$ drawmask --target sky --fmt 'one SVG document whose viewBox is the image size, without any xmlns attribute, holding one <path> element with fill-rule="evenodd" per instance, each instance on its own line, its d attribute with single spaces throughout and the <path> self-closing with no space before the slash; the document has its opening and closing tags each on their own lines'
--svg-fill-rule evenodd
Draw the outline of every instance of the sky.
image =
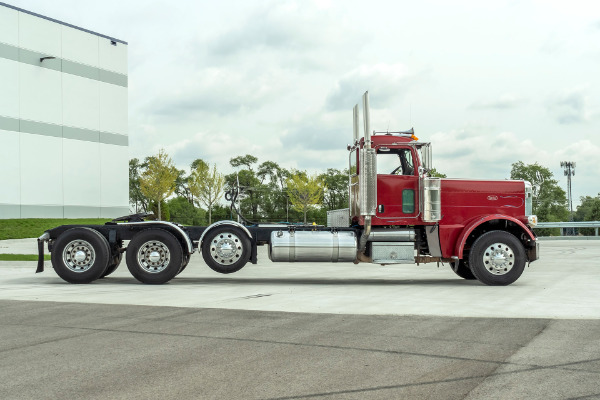
<svg viewBox="0 0 600 400">
<path fill-rule="evenodd" d="M 572 190 L 575 205 L 581 196 L 600 194 L 600 2 L 588 0 L 402 1 L 305 0 L 301 1 L 157 1 L 7 0 L 9 4 L 128 42 L 130 156 L 142 159 L 164 148 L 182 170 L 198 157 L 215 164 L 223 172 L 230 173 L 229 158 L 247 154 L 279 163 L 282 167 L 321 172 L 328 168 L 347 168 L 348 159 L 346 145 L 352 141 L 352 109 L 366 90 L 370 91 L 372 130 L 405 130 L 413 127 L 421 141 L 432 142 L 434 167 L 439 171 L 456 178 L 508 179 L 512 162 L 538 163 L 550 169 L 564 190 L 568 185 L 559 161 L 577 162 Z"/>
</svg>

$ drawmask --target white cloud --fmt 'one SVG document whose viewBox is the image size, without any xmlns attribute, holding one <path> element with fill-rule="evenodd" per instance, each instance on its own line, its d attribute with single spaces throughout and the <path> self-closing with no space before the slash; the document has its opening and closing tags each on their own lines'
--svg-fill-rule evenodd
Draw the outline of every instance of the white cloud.
<svg viewBox="0 0 600 400">
<path fill-rule="evenodd" d="M 397 99 L 405 96 L 411 87 L 418 84 L 424 77 L 424 74 L 419 74 L 411 73 L 406 65 L 399 63 L 392 64 L 378 63 L 377 64 L 363 65 L 349 72 L 342 76 L 333 89 L 327 96 L 326 105 L 329 110 L 346 110 L 351 109 L 363 93 L 368 90 L 376 95 L 372 97 L 371 107 L 376 108 L 381 108 L 388 107 Z"/>
<path fill-rule="evenodd" d="M 419 137 L 434 144 L 434 160 L 442 172 L 454 177 L 507 178 L 512 161 L 540 162 L 560 177 L 559 159 L 571 159 L 579 163 L 574 188 L 594 195 L 600 191 L 600 169 L 597 150 L 600 145 L 598 50 L 598 14 L 591 2 L 538 1 L 459 2 L 413 2 L 409 8 L 400 2 L 347 0 L 343 2 L 324 0 L 193 2 L 149 1 L 143 4 L 110 0 L 98 3 L 69 0 L 12 0 L 13 5 L 128 41 L 130 156 L 144 158 L 164 146 L 182 168 L 198 156 L 227 170 L 230 157 L 251 153 L 262 161 L 273 160 L 284 166 L 305 169 L 344 168 L 348 162 L 345 146 L 352 134 L 351 109 L 366 89 L 370 92 L 373 129 L 408 129 L 413 121 Z"/>
<path fill-rule="evenodd" d="M 587 89 L 583 88 L 576 88 L 554 95 L 547 103 L 547 110 L 556 121 L 561 124 L 572 124 L 584 122 L 590 120 L 591 112 L 589 108 L 589 97 Z"/>
<path fill-rule="evenodd" d="M 488 109 L 503 110 L 516 108 L 522 105 L 527 102 L 527 100 L 516 95 L 512 94 L 504 94 L 498 98 L 491 100 L 483 100 L 473 103 L 470 107 L 474 109 Z"/>
</svg>

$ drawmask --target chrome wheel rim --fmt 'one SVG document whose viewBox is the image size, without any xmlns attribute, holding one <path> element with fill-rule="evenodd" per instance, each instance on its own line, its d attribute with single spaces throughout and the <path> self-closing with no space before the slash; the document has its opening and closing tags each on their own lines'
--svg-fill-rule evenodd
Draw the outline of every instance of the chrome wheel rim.
<svg viewBox="0 0 600 400">
<path fill-rule="evenodd" d="M 165 270 L 169 264 L 170 260 L 170 252 L 167 246 L 159 241 L 153 240 L 144 243 L 138 251 L 137 256 L 138 265 L 146 272 L 151 273 L 159 273 Z"/>
<path fill-rule="evenodd" d="M 213 260 L 222 265 L 230 265 L 239 260 L 242 254 L 243 250 L 242 242 L 239 237 L 232 233 L 225 232 L 213 237 L 210 247 L 210 254 Z"/>
<path fill-rule="evenodd" d="M 92 245 L 88 242 L 84 240 L 76 240 L 69 242 L 63 251 L 63 262 L 68 269 L 74 272 L 80 273 L 88 271 L 91 268 L 95 261 L 95 251 Z"/>
<path fill-rule="evenodd" d="M 484 265 L 487 271 L 494 275 L 503 275 L 509 272 L 513 268 L 515 261 L 515 256 L 513 250 L 508 245 L 501 243 L 495 243 L 491 245 L 484 251 L 483 260 Z"/>
</svg>

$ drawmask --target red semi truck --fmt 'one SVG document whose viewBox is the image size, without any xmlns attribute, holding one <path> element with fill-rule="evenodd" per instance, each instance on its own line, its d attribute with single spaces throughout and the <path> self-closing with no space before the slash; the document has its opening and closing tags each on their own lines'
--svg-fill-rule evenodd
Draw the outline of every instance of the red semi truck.
<svg viewBox="0 0 600 400">
<path fill-rule="evenodd" d="M 60 277 L 71 283 L 88 283 L 113 273 L 119 265 L 124 253 L 128 269 L 135 278 L 144 283 L 159 284 L 167 282 L 184 270 L 194 252 L 199 251 L 210 268 L 221 273 L 234 273 L 249 263 L 257 263 L 257 245 L 267 245 L 269 257 L 273 262 L 346 262 L 380 264 L 448 263 L 458 276 L 465 279 L 477 279 L 486 285 L 509 285 L 520 277 L 526 264 L 539 258 L 539 244 L 532 229 L 538 221 L 532 214 L 532 187 L 528 182 L 520 180 L 469 180 L 431 177 L 431 145 L 416 138 L 412 129 L 404 132 L 370 132 L 369 93 L 363 95 L 363 113 L 364 135 L 359 137 L 359 105 L 354 106 L 354 141 L 349 147 L 349 208 L 332 212 L 328 226 L 299 226 L 280 224 L 243 224 L 233 221 L 220 221 L 207 227 L 184 226 L 164 221 L 146 221 L 147 214 L 136 214 L 116 219 L 104 225 L 66 225 L 48 230 L 38 240 L 39 258 L 37 272 L 43 272 L 44 242 L 48 244 L 53 268 Z M 237 212 L 234 192 L 231 196 L 233 210 Z"/>
</svg>

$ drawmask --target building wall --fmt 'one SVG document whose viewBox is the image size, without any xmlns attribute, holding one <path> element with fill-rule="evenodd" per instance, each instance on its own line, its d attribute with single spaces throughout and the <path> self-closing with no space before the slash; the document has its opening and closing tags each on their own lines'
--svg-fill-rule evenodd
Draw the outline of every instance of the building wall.
<svg viewBox="0 0 600 400">
<path fill-rule="evenodd" d="M 128 188 L 127 43 L 86 31 L 0 4 L 0 218 L 37 218 L 114 217 L 127 214 L 129 210 Z M 55 57 L 41 61 L 42 57 Z"/>
</svg>

